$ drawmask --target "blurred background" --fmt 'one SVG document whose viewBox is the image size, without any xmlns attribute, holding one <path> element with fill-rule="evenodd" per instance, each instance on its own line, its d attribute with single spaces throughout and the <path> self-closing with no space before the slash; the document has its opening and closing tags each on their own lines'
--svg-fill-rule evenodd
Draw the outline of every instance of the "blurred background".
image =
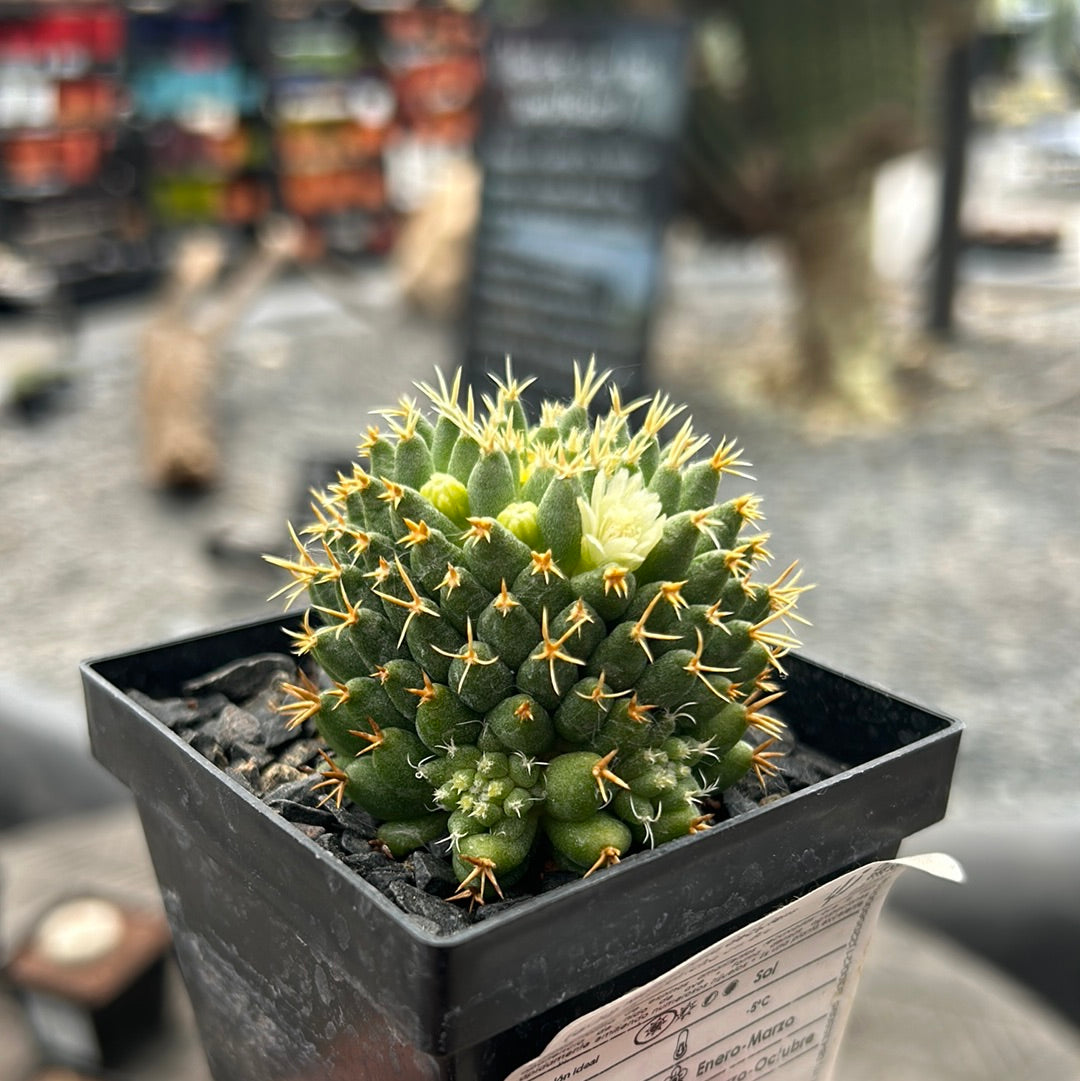
<svg viewBox="0 0 1080 1081">
<path fill-rule="evenodd" d="M 853 1024 L 847 1077 L 1030 1077 L 1080 1077 L 1080 665 L 1080 5 L 1074 0 L 670 0 L 427 2 L 380 0 L 0 0 L 0 941 L 7 959 L 46 907 L 97 867 L 99 887 L 154 905 L 125 794 L 88 756 L 78 662 L 275 610 L 265 599 L 282 584 L 261 554 L 288 550 L 285 522 L 306 516 L 307 491 L 349 461 L 374 409 L 461 365 L 478 386 L 508 355 L 549 394 L 567 391 L 573 359 L 596 358 L 630 394 L 660 388 L 688 404 L 696 429 L 738 439 L 753 467 L 778 567 L 798 558 L 816 588 L 803 599 L 805 654 L 966 723 L 948 820 L 909 842 L 910 851 L 943 848 L 966 864 L 970 883 L 957 889 L 903 881 L 887 911 L 931 938 L 895 937 Z M 39 1077 L 60 1055 L 10 979 L 0 985 L 0 1080 Z M 207 1077 L 177 986 L 163 1032 L 108 1077 Z M 936 978 L 963 980 L 921 1003 L 922 1061 L 908 1039 L 917 988 L 896 958 L 907 953 Z M 893 1072 L 866 1068 L 870 1046 L 893 1054 Z"/>
</svg>

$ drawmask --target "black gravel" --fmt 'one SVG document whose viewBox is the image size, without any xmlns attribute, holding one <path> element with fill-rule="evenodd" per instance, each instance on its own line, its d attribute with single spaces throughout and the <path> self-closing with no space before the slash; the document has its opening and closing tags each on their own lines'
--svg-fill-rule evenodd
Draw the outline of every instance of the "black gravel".
<svg viewBox="0 0 1080 1081">
<path fill-rule="evenodd" d="M 186 682 L 181 689 L 184 694 L 196 696 L 207 693 L 217 692 L 235 702 L 259 699 L 263 692 L 273 689 L 281 679 L 295 677 L 296 667 L 292 658 L 285 654 L 265 653 L 231 663 L 204 675 Z"/>
<path fill-rule="evenodd" d="M 132 689 L 130 697 L 241 786 L 262 799 L 265 805 L 380 891 L 419 925 L 436 934 L 449 934 L 473 922 L 491 918 L 524 899 L 577 880 L 577 875 L 548 867 L 537 868 L 500 900 L 468 911 L 462 906 L 445 902 L 458 889 L 446 842 L 435 842 L 398 861 L 377 841 L 377 820 L 359 807 L 325 802 L 325 791 L 316 789 L 323 745 L 310 721 L 291 729 L 279 708 L 287 698 L 280 684 L 298 680 L 296 660 L 284 654 L 268 653 L 237 661 L 183 684 L 181 696 L 155 699 Z M 841 771 L 844 766 L 808 747 L 801 747 L 789 732 L 780 743 L 786 754 L 775 777 L 767 777 L 764 791 L 753 774 L 708 804 L 718 821 L 750 811 Z"/>
</svg>

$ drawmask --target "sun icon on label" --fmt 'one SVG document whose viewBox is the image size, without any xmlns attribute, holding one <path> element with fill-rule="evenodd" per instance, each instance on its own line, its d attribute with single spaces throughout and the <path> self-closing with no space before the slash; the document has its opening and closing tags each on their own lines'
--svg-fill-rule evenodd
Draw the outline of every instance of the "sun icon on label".
<svg viewBox="0 0 1080 1081">
<path fill-rule="evenodd" d="M 649 1043 L 665 1032 L 677 1018 L 675 1010 L 668 1010 L 653 1017 L 639 1030 L 635 1037 L 635 1043 L 639 1045 Z"/>
</svg>

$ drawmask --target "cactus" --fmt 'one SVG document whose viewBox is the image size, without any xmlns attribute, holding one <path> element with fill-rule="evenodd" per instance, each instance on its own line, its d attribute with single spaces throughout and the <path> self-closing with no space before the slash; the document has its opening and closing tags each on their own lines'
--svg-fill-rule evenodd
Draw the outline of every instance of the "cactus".
<svg viewBox="0 0 1080 1081">
<path fill-rule="evenodd" d="M 773 774 L 781 722 L 762 712 L 779 697 L 772 680 L 795 641 L 787 623 L 803 590 L 794 564 L 770 583 L 753 576 L 769 558 L 766 534 L 742 535 L 761 518 L 755 496 L 720 499 L 717 488 L 724 475 L 745 477 L 740 449 L 725 439 L 710 456 L 698 457 L 707 443 L 686 421 L 669 440 L 661 434 L 683 411 L 663 395 L 624 404 L 613 385 L 609 411 L 590 422 L 590 409 L 607 376 L 590 363 L 583 373 L 575 364 L 575 394 L 571 404 L 544 403 L 538 424 L 530 426 L 522 404 L 523 383 L 508 373 L 478 411 L 470 391 L 461 405 L 460 377 L 419 385 L 434 409 L 430 420 L 410 398 L 383 412 L 387 432 L 371 427 L 360 446 L 361 462 L 314 498 L 312 523 L 294 537 L 294 558 L 268 558 L 292 576 L 281 593 L 311 599 L 294 647 L 325 670 L 329 690 L 306 678 L 290 688 L 286 709 L 295 725 L 311 718 L 327 745 L 326 766 L 315 778 L 326 799 L 353 801 L 381 821 L 380 838 L 395 855 L 446 837 L 460 886 L 454 898 L 483 903 L 488 888 L 499 896 L 538 859 L 587 875 L 619 861 L 628 851 L 705 830 L 714 795 L 749 773 Z M 751 728 L 768 738 L 747 740 Z"/>
</svg>

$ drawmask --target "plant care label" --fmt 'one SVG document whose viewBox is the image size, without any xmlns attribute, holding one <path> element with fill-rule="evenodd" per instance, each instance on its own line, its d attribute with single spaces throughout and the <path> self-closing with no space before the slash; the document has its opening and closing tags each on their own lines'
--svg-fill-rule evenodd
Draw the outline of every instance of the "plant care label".
<svg viewBox="0 0 1080 1081">
<path fill-rule="evenodd" d="M 769 1077 L 785 1081 L 826 1081 L 831 1073 L 871 935 L 890 885 L 908 867 L 956 882 L 964 880 L 961 868 L 950 856 L 937 853 L 873 863 L 845 874 L 730 935 L 655 980 L 572 1023 L 551 1042 L 542 1055 L 516 1070 L 506 1081 L 756 1081 Z"/>
</svg>

